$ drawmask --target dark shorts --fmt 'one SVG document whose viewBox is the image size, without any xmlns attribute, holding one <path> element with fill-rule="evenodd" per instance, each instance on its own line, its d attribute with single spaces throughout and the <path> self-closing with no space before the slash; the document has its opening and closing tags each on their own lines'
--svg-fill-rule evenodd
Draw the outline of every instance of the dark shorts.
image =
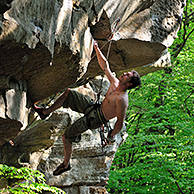
<svg viewBox="0 0 194 194">
<path fill-rule="evenodd" d="M 64 108 L 70 108 L 74 111 L 85 114 L 85 115 L 76 121 L 70 126 L 65 130 L 65 137 L 69 139 L 71 142 L 75 141 L 75 140 L 78 136 L 84 132 L 89 129 L 95 129 L 99 127 L 104 123 L 108 122 L 104 117 L 104 116 L 101 110 L 100 104 L 98 105 L 94 104 L 92 99 L 88 96 L 82 94 L 76 91 L 72 90 L 71 89 L 63 105 Z"/>
</svg>

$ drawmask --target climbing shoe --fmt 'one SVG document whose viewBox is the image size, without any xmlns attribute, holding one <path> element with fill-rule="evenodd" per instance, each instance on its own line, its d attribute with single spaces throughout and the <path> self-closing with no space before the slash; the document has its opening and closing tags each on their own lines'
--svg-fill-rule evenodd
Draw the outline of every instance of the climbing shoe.
<svg viewBox="0 0 194 194">
<path fill-rule="evenodd" d="M 47 118 L 49 115 L 50 114 L 44 114 L 43 111 L 45 109 L 41 108 L 40 108 L 36 106 L 33 104 L 32 103 L 32 107 L 34 111 L 38 113 L 39 117 L 43 120 Z"/>
<path fill-rule="evenodd" d="M 71 169 L 70 162 L 66 168 L 65 167 L 64 162 L 60 164 L 53 173 L 54 176 L 56 176 L 60 175 L 65 172 L 70 170 Z"/>
</svg>

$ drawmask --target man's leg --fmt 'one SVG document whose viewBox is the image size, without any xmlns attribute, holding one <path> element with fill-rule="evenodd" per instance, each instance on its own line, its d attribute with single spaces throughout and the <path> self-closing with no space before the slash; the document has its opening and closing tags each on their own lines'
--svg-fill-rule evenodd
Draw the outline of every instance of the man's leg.
<svg viewBox="0 0 194 194">
<path fill-rule="evenodd" d="M 72 144 L 65 136 L 64 134 L 62 137 L 64 148 L 64 164 L 65 168 L 67 168 L 71 157 L 72 151 Z"/>
<path fill-rule="evenodd" d="M 61 107 L 62 107 L 65 101 L 65 100 L 67 97 L 70 91 L 70 88 L 66 89 L 64 93 L 55 101 L 53 105 L 52 105 L 48 108 L 43 110 L 43 112 L 42 110 L 43 114 L 48 115 L 52 112 Z"/>
<path fill-rule="evenodd" d="M 53 105 L 52 104 L 49 108 L 45 108 L 47 109 L 37 107 L 34 103 L 32 106 L 32 107 L 34 110 L 35 111 L 38 113 L 41 119 L 46 119 L 49 115 L 50 113 L 63 106 L 64 103 L 69 94 L 70 90 L 70 88 L 69 88 L 67 89 L 66 89 L 64 93 L 55 101 Z"/>
<path fill-rule="evenodd" d="M 70 170 L 71 169 L 70 162 L 69 162 L 71 157 L 72 151 L 72 143 L 68 140 L 69 139 L 64 136 L 66 135 L 63 135 L 62 138 L 64 146 L 64 160 L 56 169 L 53 173 L 54 176 L 60 175 L 65 172 Z"/>
<path fill-rule="evenodd" d="M 62 137 L 63 142 L 64 146 L 64 159 L 63 163 L 59 165 L 53 173 L 54 176 L 59 175 L 71 169 L 70 164 L 69 162 L 71 157 L 72 151 L 72 142 L 75 142 L 76 138 L 90 127 L 88 125 L 88 120 L 86 116 L 83 117 L 82 117 L 73 123 L 72 125 L 67 128 L 63 136 Z"/>
<path fill-rule="evenodd" d="M 33 104 L 32 107 L 39 115 L 41 119 L 46 119 L 49 115 L 50 113 L 63 106 L 65 108 L 71 108 L 71 110 L 81 113 L 84 113 L 88 107 L 92 105 L 94 103 L 90 100 L 92 99 L 88 96 L 86 96 L 76 91 L 72 90 L 69 88 L 65 90 L 65 92 L 54 102 L 55 103 L 48 108 L 45 109 L 41 108 L 40 108 Z"/>
</svg>

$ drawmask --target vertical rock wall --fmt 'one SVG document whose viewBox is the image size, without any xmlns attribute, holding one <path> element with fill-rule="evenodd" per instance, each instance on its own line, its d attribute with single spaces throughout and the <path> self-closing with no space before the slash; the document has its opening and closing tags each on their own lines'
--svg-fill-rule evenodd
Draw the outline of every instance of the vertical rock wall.
<svg viewBox="0 0 194 194">
<path fill-rule="evenodd" d="M 1 82 L 1 85 L 4 84 L 3 88 L 4 87 L 8 88 L 4 91 L 0 91 L 0 118 L 1 128 L 4 129 L 0 131 L 0 143 L 1 145 L 15 138 L 19 132 L 19 131 L 23 129 L 27 126 L 28 122 L 28 115 L 29 111 L 27 107 L 27 98 L 26 83 L 24 82 L 16 83 L 13 81 L 4 76 L 0 78 Z M 8 132 L 10 133 L 5 133 Z"/>
</svg>

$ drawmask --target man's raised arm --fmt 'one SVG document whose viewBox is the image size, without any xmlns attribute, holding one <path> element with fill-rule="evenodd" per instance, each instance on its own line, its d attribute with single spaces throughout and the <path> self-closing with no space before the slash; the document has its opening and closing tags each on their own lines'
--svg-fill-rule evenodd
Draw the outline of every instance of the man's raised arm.
<svg viewBox="0 0 194 194">
<path fill-rule="evenodd" d="M 95 40 L 94 43 L 94 49 L 95 49 L 98 61 L 99 64 L 101 68 L 104 72 L 107 77 L 112 84 L 114 82 L 116 78 L 113 74 L 110 69 L 109 64 L 106 58 L 101 51 L 98 46 L 97 42 Z"/>
</svg>

